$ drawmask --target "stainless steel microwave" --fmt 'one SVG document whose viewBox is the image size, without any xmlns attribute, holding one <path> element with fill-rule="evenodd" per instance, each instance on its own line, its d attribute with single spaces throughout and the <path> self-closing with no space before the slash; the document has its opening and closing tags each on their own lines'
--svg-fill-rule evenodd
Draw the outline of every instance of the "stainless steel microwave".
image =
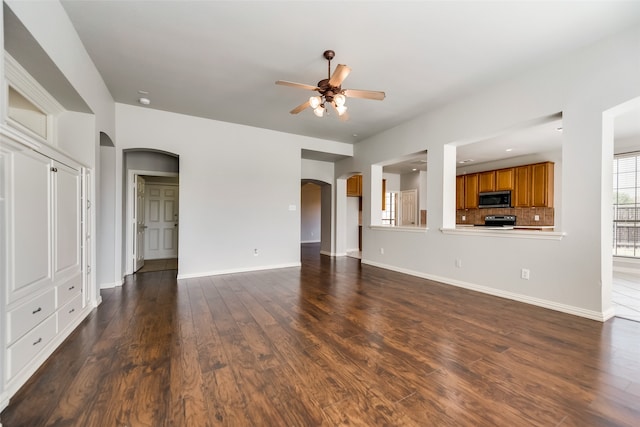
<svg viewBox="0 0 640 427">
<path fill-rule="evenodd" d="M 483 192 L 479 193 L 479 208 L 511 208 L 511 191 L 496 191 L 494 192 Z"/>
</svg>

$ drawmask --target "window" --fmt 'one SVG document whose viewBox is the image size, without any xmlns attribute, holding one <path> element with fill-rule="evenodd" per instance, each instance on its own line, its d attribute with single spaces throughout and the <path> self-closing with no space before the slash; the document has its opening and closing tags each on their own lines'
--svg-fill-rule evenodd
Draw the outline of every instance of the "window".
<svg viewBox="0 0 640 427">
<path fill-rule="evenodd" d="M 640 207 L 638 203 L 640 196 L 640 177 L 639 173 L 640 163 L 640 152 L 615 155 L 613 163 L 613 255 L 629 257 L 640 257 L 640 237 L 639 233 L 640 221 Z"/>
</svg>

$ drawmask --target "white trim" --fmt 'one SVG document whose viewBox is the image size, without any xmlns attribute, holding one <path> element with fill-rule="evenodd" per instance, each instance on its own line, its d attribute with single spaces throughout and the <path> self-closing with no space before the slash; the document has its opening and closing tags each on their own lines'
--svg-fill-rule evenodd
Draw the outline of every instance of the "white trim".
<svg viewBox="0 0 640 427">
<path fill-rule="evenodd" d="M 615 312 L 613 308 L 607 310 L 603 312 L 599 312 L 537 298 L 471 283 L 411 270 L 384 264 L 362 258 L 361 263 L 418 277 L 483 293 L 533 305 L 597 321 L 603 322 L 614 316 Z"/>
<path fill-rule="evenodd" d="M 276 269 L 298 267 L 302 266 L 300 262 L 284 264 L 241 268 L 222 270 L 217 270 L 206 272 L 186 274 L 179 274 L 177 277 L 178 280 L 211 276 L 239 273 L 258 271 Z"/>
<path fill-rule="evenodd" d="M 320 253 L 322 255 L 333 257 L 337 255 L 336 254 L 330 251 L 325 251 L 321 250 Z"/>
<path fill-rule="evenodd" d="M 301 241 L 300 243 L 302 244 L 311 243 L 319 243 L 322 241 L 320 240 L 309 240 L 305 241 Z"/>
<path fill-rule="evenodd" d="M 491 237 L 512 238 L 536 239 L 545 240 L 560 240 L 568 234 L 565 232 L 554 232 L 535 230 L 506 229 L 504 230 L 489 229 L 480 227 L 462 227 L 460 228 L 440 228 L 440 231 L 444 234 L 458 235 L 479 236 Z"/>
<path fill-rule="evenodd" d="M 427 227 L 413 226 L 406 226 L 384 225 L 369 225 L 369 229 L 374 230 L 395 231 L 402 232 L 425 233 L 429 230 Z"/>
<path fill-rule="evenodd" d="M 9 85 L 46 115 L 46 137 L 43 137 L 27 127 L 18 122 L 9 116 L 8 95 L 3 102 L 5 103 L 6 123 L 11 126 L 40 140 L 53 145 L 57 145 L 57 120 L 56 116 L 65 111 L 65 108 L 34 79 L 10 54 L 4 51 L 5 63 L 5 80 L 4 84 L 7 95 Z"/>
</svg>

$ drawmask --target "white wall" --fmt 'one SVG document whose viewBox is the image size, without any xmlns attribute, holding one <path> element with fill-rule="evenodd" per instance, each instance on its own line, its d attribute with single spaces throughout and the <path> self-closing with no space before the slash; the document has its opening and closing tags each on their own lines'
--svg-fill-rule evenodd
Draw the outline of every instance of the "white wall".
<svg viewBox="0 0 640 427">
<path fill-rule="evenodd" d="M 160 152 L 146 151 L 128 151 L 124 153 L 124 159 L 126 170 L 135 170 L 163 172 L 179 173 L 179 161 L 178 157 Z"/>
<path fill-rule="evenodd" d="M 359 197 L 347 197 L 347 230 L 346 245 L 347 251 L 355 251 L 359 250 Z"/>
<path fill-rule="evenodd" d="M 179 251 L 180 256 L 179 277 L 191 277 L 237 271 L 300 265 L 300 216 L 301 148 L 322 147 L 322 140 L 149 109 L 121 104 L 116 104 L 118 159 L 124 149 L 156 149 L 176 154 L 180 159 L 180 209 L 181 213 Z M 329 142 L 327 150 L 346 145 Z M 120 163 L 117 176 L 122 176 Z M 258 249 L 258 256 L 254 256 L 254 249 Z"/>
<path fill-rule="evenodd" d="M 301 243 L 320 242 L 321 236 L 321 187 L 313 183 L 306 183 L 301 186 Z"/>
<path fill-rule="evenodd" d="M 400 191 L 401 186 L 400 183 L 400 174 L 384 173 L 383 172 L 383 177 L 386 181 L 386 192 Z"/>
<path fill-rule="evenodd" d="M 611 280 L 611 208 L 602 201 L 610 200 L 612 144 L 603 146 L 603 112 L 639 95 L 640 56 L 636 48 L 640 43 L 640 28 L 635 28 L 542 66 L 530 69 L 527 73 L 492 86 L 356 144 L 354 158 L 336 163 L 336 177 L 355 169 L 365 171 L 364 192 L 370 191 L 369 166 L 421 150 L 429 151 L 427 206 L 429 213 L 429 231 L 424 234 L 364 229 L 363 262 L 403 271 L 592 318 L 603 319 L 612 315 L 610 296 Z M 561 241 L 445 234 L 438 229 L 444 224 L 451 224 L 456 211 L 442 206 L 455 206 L 454 159 L 444 144 L 475 139 L 559 112 L 563 111 L 562 188 L 561 231 L 566 233 Z M 530 268 L 531 280 L 520 279 L 520 268 Z M 364 204 L 364 223 L 371 215 L 368 205 Z M 455 259 L 462 259 L 462 268 L 455 268 Z M 379 253 L 378 247 L 385 247 L 384 255 Z M 444 170 L 451 170 L 451 177 L 445 175 Z"/>
</svg>

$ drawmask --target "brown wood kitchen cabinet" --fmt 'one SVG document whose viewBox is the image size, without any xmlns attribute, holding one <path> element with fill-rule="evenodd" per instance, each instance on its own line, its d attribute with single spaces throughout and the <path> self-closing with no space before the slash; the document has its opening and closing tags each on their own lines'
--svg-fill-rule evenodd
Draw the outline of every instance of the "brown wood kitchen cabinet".
<svg viewBox="0 0 640 427">
<path fill-rule="evenodd" d="M 490 192 L 495 191 L 496 187 L 496 171 L 492 170 L 493 171 L 479 172 L 479 177 L 478 192 Z"/>
<path fill-rule="evenodd" d="M 515 188 L 512 197 L 512 203 L 514 207 L 553 207 L 554 189 L 554 163 L 550 162 L 541 163 L 517 167 L 515 169 Z"/>
<path fill-rule="evenodd" d="M 464 175 L 464 183 L 465 187 L 464 192 L 464 208 L 471 209 L 478 208 L 479 196 L 478 197 L 479 189 L 479 173 L 474 173 L 472 174 Z"/>
<path fill-rule="evenodd" d="M 495 171 L 495 191 L 499 191 L 514 190 L 514 184 L 515 180 L 514 176 L 514 168 L 508 168 Z"/>
<path fill-rule="evenodd" d="M 347 196 L 358 197 L 362 195 L 362 175 L 355 175 L 347 179 Z"/>
<path fill-rule="evenodd" d="M 548 162 L 531 165 L 531 207 L 553 207 L 554 195 L 554 163 Z"/>
<path fill-rule="evenodd" d="M 512 203 L 513 207 L 530 207 L 531 205 L 530 189 L 531 183 L 531 165 L 525 165 L 514 168 L 514 189 L 512 193 Z"/>
<path fill-rule="evenodd" d="M 464 179 L 464 175 L 456 176 L 456 209 L 465 209 L 465 192 Z"/>
</svg>

